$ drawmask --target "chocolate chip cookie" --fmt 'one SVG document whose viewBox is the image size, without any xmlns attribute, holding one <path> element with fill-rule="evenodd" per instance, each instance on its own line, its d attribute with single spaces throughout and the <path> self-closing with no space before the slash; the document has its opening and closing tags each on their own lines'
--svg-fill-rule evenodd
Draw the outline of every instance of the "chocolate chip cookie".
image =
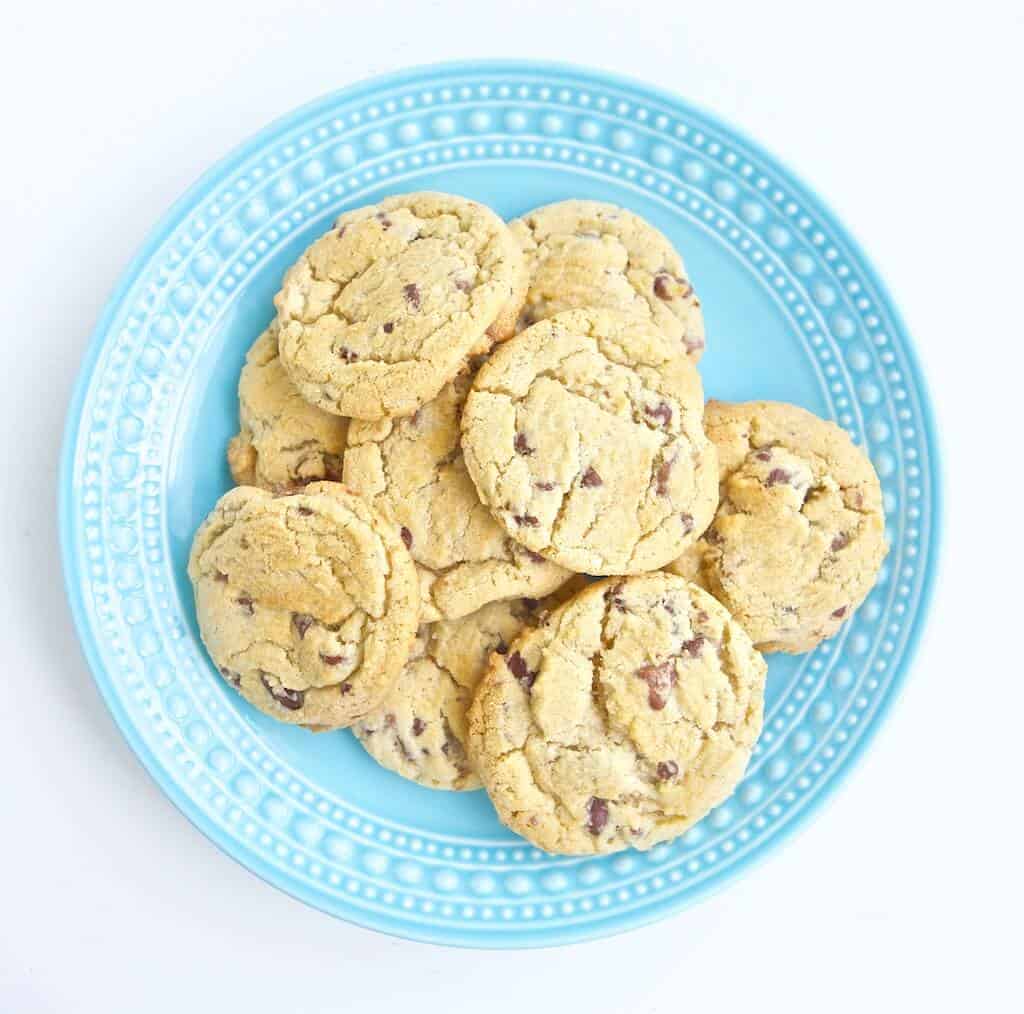
<svg viewBox="0 0 1024 1014">
<path fill-rule="evenodd" d="M 744 631 L 709 594 L 676 576 L 660 573 L 604 581 L 591 585 L 553 613 L 541 627 L 524 632 L 505 655 L 492 656 L 470 711 L 469 754 L 503 822 L 543 850 L 562 854 L 601 854 L 631 847 L 644 849 L 679 835 L 730 794 L 742 776 L 761 727 L 766 666 Z"/>
<path fill-rule="evenodd" d="M 523 596 L 538 597 L 552 591 L 568 579 L 569 573 L 511 539 L 481 502 L 466 467 L 460 445 L 459 420 L 472 378 L 468 370 L 444 387 L 438 396 L 409 417 L 372 422 L 352 421 L 344 463 L 344 482 L 348 488 L 367 499 L 399 531 L 418 568 L 422 598 L 421 619 L 425 622 L 468 615 L 493 600 Z"/>
<path fill-rule="evenodd" d="M 681 553 L 708 526 L 717 502 L 717 465 L 715 452 L 702 430 L 703 393 L 695 365 L 675 348 L 674 342 L 650 322 L 609 310 L 581 309 L 566 312 L 536 324 L 497 348 L 475 377 L 462 417 L 462 445 L 468 470 L 482 500 L 512 538 L 547 559 L 577 572 L 598 575 L 637 573 L 662 567 Z"/>
<path fill-rule="evenodd" d="M 460 619 L 421 626 L 410 660 L 380 706 L 352 729 L 369 753 L 383 766 L 427 787 L 453 790 L 476 789 L 480 783 L 466 756 L 467 713 L 476 687 L 492 653 L 507 654 L 510 644 L 524 629 L 538 626 L 552 609 L 587 584 L 584 578 L 577 578 L 545 600 L 526 598 L 493 602 Z"/>
<path fill-rule="evenodd" d="M 507 226 L 492 211 L 466 198 L 434 193 L 418 193 L 388 198 L 378 204 L 348 212 L 339 218 L 335 228 L 314 243 L 287 273 L 275 301 L 280 329 L 279 342 L 282 362 L 303 397 L 330 413 L 367 420 L 413 414 L 462 369 L 468 357 L 511 333 L 525 293 L 526 279 L 523 255 Z"/>
<path fill-rule="evenodd" d="M 204 643 L 224 678 L 257 708 L 280 721 L 324 728 L 348 726 L 371 711 L 388 692 L 408 658 L 418 622 L 419 597 L 415 568 L 397 532 L 365 503 L 335 483 L 313 483 L 302 492 L 278 497 L 256 487 L 237 487 L 223 496 L 195 535 L 188 569 L 195 593 L 197 619 Z"/>
<path fill-rule="evenodd" d="M 229 442 L 227 457 L 232 476 L 237 484 L 259 486 L 274 493 L 294 489 L 318 480 L 340 480 L 348 420 L 326 412 L 310 404 L 300 395 L 281 364 L 278 353 L 277 326 L 275 321 L 257 340 L 247 353 L 238 388 L 240 432 Z"/>
<path fill-rule="evenodd" d="M 773 402 L 728 403 L 711 401 L 704 416 L 707 434 L 718 449 L 721 499 L 714 521 L 703 537 L 669 568 L 700 583 L 725 605 L 762 651 L 803 652 L 835 633 L 869 593 L 887 552 L 881 486 L 871 463 L 842 429 L 796 406 Z"/>
<path fill-rule="evenodd" d="M 642 218 L 615 205 L 592 201 L 568 200 L 534 210 L 509 225 L 525 253 L 530 283 L 520 322 L 523 327 L 571 308 L 602 307 L 631 313 L 656 324 L 678 347 L 696 361 L 705 349 L 705 332 L 701 307 L 680 256 L 668 238 Z"/>
</svg>

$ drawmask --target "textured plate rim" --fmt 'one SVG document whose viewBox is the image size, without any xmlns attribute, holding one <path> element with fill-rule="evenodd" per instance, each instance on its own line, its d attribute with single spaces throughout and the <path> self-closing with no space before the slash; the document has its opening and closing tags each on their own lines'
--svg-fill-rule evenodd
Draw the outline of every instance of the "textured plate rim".
<svg viewBox="0 0 1024 1014">
<path fill-rule="evenodd" d="M 199 831 L 229 857 L 268 884 L 322 912 L 367 929 L 423 943 L 485 949 L 515 949 L 547 947 L 602 938 L 654 923 L 697 903 L 733 881 L 773 854 L 822 810 L 848 778 L 885 723 L 904 688 L 921 642 L 940 568 L 945 494 L 940 433 L 936 424 L 928 380 L 913 341 L 889 289 L 849 227 L 842 223 L 823 199 L 767 147 L 716 114 L 687 99 L 638 79 L 567 62 L 524 59 L 483 60 L 428 63 L 364 79 L 319 97 L 280 116 L 224 155 L 180 196 L 161 217 L 123 271 L 92 332 L 81 361 L 66 419 L 58 473 L 58 525 L 65 588 L 79 642 L 97 687 L 124 739 L 162 791 Z M 841 237 L 867 278 L 884 298 L 887 311 L 906 342 L 901 345 L 916 381 L 927 441 L 934 450 L 929 463 L 931 490 L 927 570 L 922 583 L 919 603 L 902 655 L 870 723 L 818 791 L 767 842 L 685 894 L 660 901 L 649 907 L 576 926 L 495 939 L 445 929 L 443 937 L 407 924 L 398 930 L 387 918 L 363 911 L 358 921 L 333 910 L 299 880 L 288 881 L 257 857 L 236 855 L 237 838 L 213 825 L 168 775 L 140 736 L 110 682 L 99 655 L 76 577 L 78 564 L 71 524 L 75 451 L 86 394 L 113 317 L 151 256 L 177 224 L 183 213 L 237 164 L 272 138 L 325 107 L 385 87 L 400 85 L 434 73 L 491 73 L 503 71 L 579 75 L 609 87 L 620 87 L 692 111 L 757 154 Z"/>
</svg>

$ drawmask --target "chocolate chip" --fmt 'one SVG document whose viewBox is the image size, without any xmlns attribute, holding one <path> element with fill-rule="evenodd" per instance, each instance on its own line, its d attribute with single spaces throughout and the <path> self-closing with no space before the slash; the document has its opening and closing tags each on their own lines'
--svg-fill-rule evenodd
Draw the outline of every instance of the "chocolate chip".
<svg viewBox="0 0 1024 1014">
<path fill-rule="evenodd" d="M 846 606 L 842 606 L 832 612 L 831 617 L 838 619 L 842 619 L 846 615 L 848 607 Z"/>
<path fill-rule="evenodd" d="M 382 229 L 386 230 L 390 228 L 393 224 L 389 217 L 384 212 L 379 212 L 374 216 L 381 222 Z"/>
<path fill-rule="evenodd" d="M 314 512 L 309 507 L 301 506 L 297 508 L 298 513 L 303 516 L 311 516 Z"/>
<path fill-rule="evenodd" d="M 352 363 L 358 359 L 358 354 L 343 346 L 338 348 L 337 353 L 338 357 L 345 363 Z"/>
<path fill-rule="evenodd" d="M 660 272 L 655 276 L 653 287 L 655 295 L 662 300 L 674 299 L 671 284 L 672 279 L 681 287 L 676 298 L 686 298 L 693 290 L 689 282 L 684 278 L 672 275 L 666 272 Z"/>
<path fill-rule="evenodd" d="M 659 466 L 655 475 L 656 485 L 656 491 L 658 495 L 665 496 L 668 492 L 668 480 L 674 463 L 674 459 L 664 460 Z"/>
<path fill-rule="evenodd" d="M 218 669 L 222 675 L 233 687 L 238 688 L 241 682 L 241 676 L 239 673 L 222 666 Z"/>
<path fill-rule="evenodd" d="M 539 600 L 534 598 L 524 597 L 521 601 L 523 607 L 530 612 L 535 612 L 539 605 Z"/>
<path fill-rule="evenodd" d="M 339 689 L 342 696 L 346 695 L 351 692 L 352 688 L 351 684 L 347 682 L 343 682 L 339 685 Z"/>
<path fill-rule="evenodd" d="M 588 802 L 586 811 L 587 815 L 586 829 L 594 836 L 598 836 L 607 824 L 609 815 L 607 801 L 599 797 L 591 797 Z"/>
<path fill-rule="evenodd" d="M 300 638 L 304 638 L 305 634 L 309 628 L 314 623 L 314 619 L 310 614 L 293 613 L 292 620 L 293 625 Z"/>
<path fill-rule="evenodd" d="M 583 487 L 591 488 L 603 485 L 603 481 L 597 471 L 592 467 L 588 467 L 582 477 L 581 483 Z"/>
<path fill-rule="evenodd" d="M 533 562 L 539 564 L 547 562 L 543 556 L 529 549 L 524 549 L 525 555 Z"/>
<path fill-rule="evenodd" d="M 414 717 L 412 724 L 412 732 L 414 736 L 420 736 L 426 728 L 426 724 L 420 717 Z"/>
<path fill-rule="evenodd" d="M 254 606 L 253 599 L 246 595 L 244 595 L 237 598 L 236 601 L 240 606 L 248 611 L 251 616 L 254 612 Z"/>
<path fill-rule="evenodd" d="M 228 581 L 228 575 L 218 570 L 214 574 L 214 580 L 218 582 L 225 583 Z"/>
<path fill-rule="evenodd" d="M 604 595 L 605 599 L 608 603 L 619 611 L 626 612 L 625 601 L 621 594 L 623 586 L 622 583 L 617 583 L 606 591 Z"/>
<path fill-rule="evenodd" d="M 712 545 L 721 545 L 724 543 L 724 539 L 717 529 L 712 526 L 704 533 L 703 538 L 705 541 Z"/>
<path fill-rule="evenodd" d="M 679 515 L 684 528 L 684 532 L 688 533 L 694 530 L 694 518 L 689 514 L 684 512 Z"/>
<path fill-rule="evenodd" d="M 693 639 L 683 642 L 680 647 L 680 654 L 695 658 L 700 655 L 707 638 L 702 635 L 698 634 Z"/>
<path fill-rule="evenodd" d="M 414 283 L 408 283 L 403 288 L 403 292 L 405 299 L 414 309 L 419 310 L 421 303 L 421 298 L 418 286 Z"/>
<path fill-rule="evenodd" d="M 321 653 L 320 656 L 321 661 L 326 665 L 333 666 L 337 666 L 346 661 L 347 656 L 343 655 L 328 655 Z"/>
<path fill-rule="evenodd" d="M 514 515 L 513 518 L 517 525 L 525 527 L 539 527 L 539 521 L 535 516 L 528 514 L 522 515 Z"/>
<path fill-rule="evenodd" d="M 546 482 L 538 482 L 534 483 L 534 487 L 539 490 L 546 491 L 550 491 L 554 489 L 555 485 L 554 483 L 545 481 Z"/>
<path fill-rule="evenodd" d="M 671 422 L 672 416 L 672 412 L 671 407 L 664 402 L 660 402 L 654 409 L 647 405 L 644 410 L 646 414 L 660 421 L 663 426 L 667 426 Z"/>
<path fill-rule="evenodd" d="M 302 707 L 304 700 L 304 691 L 295 690 L 279 685 L 275 686 L 269 682 L 267 675 L 263 673 L 261 680 L 265 688 L 272 698 L 285 708 L 294 711 Z"/>
<path fill-rule="evenodd" d="M 382 328 L 385 334 L 390 334 L 393 332 L 394 327 L 394 323 L 390 321 L 383 323 Z"/>
<path fill-rule="evenodd" d="M 770 471 L 765 482 L 766 487 L 772 487 L 778 484 L 788 484 L 793 477 L 791 473 L 782 468 L 775 468 Z"/>
<path fill-rule="evenodd" d="M 343 237 L 347 229 L 347 225 L 343 225 L 338 228 L 337 232 L 337 236 L 339 239 Z"/>
<path fill-rule="evenodd" d="M 494 647 L 493 651 L 501 655 L 506 655 L 509 649 L 507 644 L 503 640 L 499 640 L 498 644 Z"/>
<path fill-rule="evenodd" d="M 413 541 L 413 536 L 408 527 L 402 526 L 400 530 L 401 538 L 407 549 L 411 549 Z"/>
<path fill-rule="evenodd" d="M 834 537 L 831 543 L 831 552 L 837 552 L 845 548 L 849 544 L 850 540 L 849 535 L 845 533 L 841 533 Z"/>
<path fill-rule="evenodd" d="M 514 652 L 506 658 L 506 665 L 515 678 L 525 690 L 529 691 L 536 680 L 537 673 L 530 670 L 525 661 L 519 652 Z"/>
<path fill-rule="evenodd" d="M 524 433 L 517 433 L 514 439 L 514 448 L 517 453 L 524 456 L 528 456 L 533 454 L 535 449 L 529 445 L 527 438 Z"/>
<path fill-rule="evenodd" d="M 472 283 L 465 279 L 457 279 L 454 284 L 455 284 L 456 288 L 463 292 L 468 292 L 472 287 Z"/>
<path fill-rule="evenodd" d="M 648 684 L 648 704 L 654 710 L 662 710 L 667 702 L 669 692 L 676 682 L 677 676 L 672 661 L 668 660 L 659 664 L 650 664 L 637 670 L 635 675 Z"/>
<path fill-rule="evenodd" d="M 677 762 L 670 760 L 662 762 L 657 765 L 657 775 L 659 780 L 664 781 L 675 778 L 679 770 Z"/>
<path fill-rule="evenodd" d="M 772 455 L 771 448 L 760 450 L 755 453 L 755 459 L 766 462 L 770 460 Z"/>
</svg>

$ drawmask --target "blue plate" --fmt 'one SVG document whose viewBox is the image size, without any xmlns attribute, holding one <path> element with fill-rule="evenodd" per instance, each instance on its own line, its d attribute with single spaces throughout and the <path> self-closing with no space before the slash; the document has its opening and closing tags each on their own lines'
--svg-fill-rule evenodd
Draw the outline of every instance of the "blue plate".
<svg viewBox="0 0 1024 1014">
<path fill-rule="evenodd" d="M 266 880 L 323 910 L 368 927 L 427 941 L 494 948 L 546 945 L 602 936 L 668 915 L 738 875 L 792 832 L 827 798 L 873 736 L 907 671 L 925 616 L 934 570 L 939 511 L 935 432 L 924 384 L 911 344 L 887 294 L 856 244 L 815 196 L 755 143 L 669 94 L 590 70 L 516 61 L 419 68 L 350 87 L 276 122 L 212 169 L 170 210 L 127 271 L 97 327 L 70 410 L 60 478 L 61 535 L 68 593 L 83 646 L 100 689 L 127 740 L 167 794 L 220 847 Z M 271 300 L 287 265 L 343 211 L 400 191 L 435 189 L 473 196 L 509 217 L 569 196 L 613 201 L 637 212 L 666 232 L 682 252 L 705 308 L 709 348 L 701 365 L 708 395 L 731 400 L 759 398 L 790 400 L 837 421 L 870 453 L 883 483 L 892 549 L 875 591 L 837 637 L 802 657 L 771 656 L 765 731 L 736 795 L 675 843 L 600 859 L 549 858 L 501 827 L 484 793 L 442 794 L 418 787 L 376 766 L 347 732 L 316 736 L 272 722 L 245 704 L 218 678 L 199 641 L 185 562 L 195 528 L 230 482 L 223 451 L 236 426 L 236 385 L 245 351 L 272 316 Z"/>
</svg>

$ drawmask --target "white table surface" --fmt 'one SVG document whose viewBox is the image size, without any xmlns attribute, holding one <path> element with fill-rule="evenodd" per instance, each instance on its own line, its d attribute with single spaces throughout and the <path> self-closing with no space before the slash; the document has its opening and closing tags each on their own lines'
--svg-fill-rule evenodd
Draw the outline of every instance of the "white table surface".
<svg viewBox="0 0 1024 1014">
<path fill-rule="evenodd" d="M 1024 336 L 1020 108 L 1024 46 L 1021 5 L 991 3 L 663 3 L 616 14 L 618 4 L 442 2 L 349 4 L 184 0 L 160 6 L 96 1 L 72 4 L 20 3 L 3 15 L 0 253 L 6 360 L 0 372 L 0 629 L 8 657 L 0 693 L 0 1012 L 310 1011 L 668 1012 L 716 1009 L 861 1010 L 1009 1009 L 1019 1002 L 1020 818 L 1022 681 L 1022 439 L 1016 431 Z M 84 346 L 102 304 L 151 224 L 200 172 L 264 123 L 308 99 L 370 74 L 428 61 L 483 56 L 530 56 L 586 63 L 645 78 L 717 112 L 783 155 L 853 229 L 887 279 L 921 351 L 938 412 L 947 482 L 945 553 L 931 623 L 906 690 L 874 746 L 827 810 L 780 852 L 719 895 L 661 924 L 603 942 L 532 953 L 466 952 L 398 941 L 336 921 L 271 889 L 218 851 L 164 799 L 116 731 L 85 668 L 65 605 L 56 536 L 56 462 L 66 404 Z"/>
</svg>

